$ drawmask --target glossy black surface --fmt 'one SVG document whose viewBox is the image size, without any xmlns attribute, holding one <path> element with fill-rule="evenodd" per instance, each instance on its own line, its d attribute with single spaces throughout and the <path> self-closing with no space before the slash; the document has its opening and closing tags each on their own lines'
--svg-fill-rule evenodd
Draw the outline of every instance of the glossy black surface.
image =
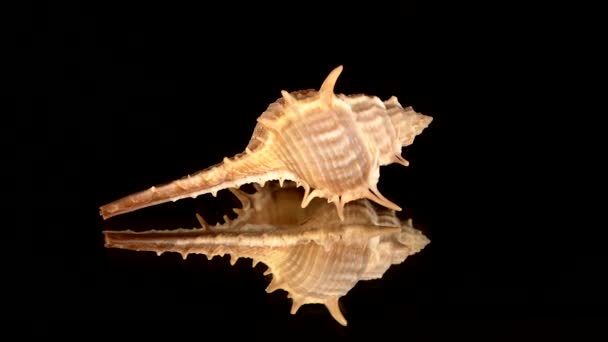
<svg viewBox="0 0 608 342">
<path fill-rule="evenodd" d="M 133 334 L 162 328 L 205 339 L 205 334 L 223 331 L 228 336 L 245 332 L 289 340 L 290 336 L 360 337 L 376 335 L 380 338 L 439 335 L 472 331 L 493 336 L 513 333 L 510 326 L 553 331 L 569 326 L 543 321 L 548 319 L 597 318 L 594 285 L 582 286 L 585 265 L 572 257 L 592 258 L 586 254 L 571 253 L 567 244 L 582 237 L 552 222 L 556 219 L 538 195 L 551 189 L 532 165 L 547 155 L 525 145 L 535 116 L 524 114 L 529 94 L 526 82 L 518 86 L 504 86 L 521 75 L 514 59 L 521 62 L 527 46 L 509 45 L 508 32 L 494 28 L 491 17 L 467 25 L 468 8 L 429 4 L 363 8 L 350 15 L 338 8 L 274 8 L 277 13 L 255 11 L 257 6 L 224 5 L 219 9 L 162 5 L 41 8 L 39 14 L 49 25 L 39 49 L 45 76 L 41 85 L 45 113 L 32 123 L 41 140 L 30 172 L 42 185 L 31 205 L 31 232 L 38 252 L 20 272 L 26 281 L 25 298 L 36 305 L 18 308 L 18 314 L 30 318 L 83 319 L 98 323 L 109 336 L 113 326 L 130 326 Z M 336 85 L 336 92 L 374 94 L 385 100 L 392 95 L 435 120 L 403 153 L 411 167 L 393 165 L 382 168 L 379 189 L 385 196 L 406 209 L 401 218 L 410 217 L 432 242 L 420 253 L 391 268 L 381 280 L 361 282 L 340 301 L 349 327 L 340 327 L 321 305 L 303 306 L 295 317 L 289 314 L 290 302 L 282 291 L 267 295 L 264 291 L 269 279 L 261 275 L 265 267 L 242 260 L 230 267 L 227 258 L 188 257 L 103 249 L 102 229 L 144 229 L 196 226 L 194 212 L 201 210 L 212 224 L 227 212 L 232 197 L 227 193 L 170 203 L 103 221 L 97 207 L 133 192 L 182 177 L 244 150 L 259 115 L 285 91 L 318 88 L 328 72 L 341 63 L 345 68 Z M 219 324 L 226 321 L 234 328 L 224 331 Z"/>
</svg>

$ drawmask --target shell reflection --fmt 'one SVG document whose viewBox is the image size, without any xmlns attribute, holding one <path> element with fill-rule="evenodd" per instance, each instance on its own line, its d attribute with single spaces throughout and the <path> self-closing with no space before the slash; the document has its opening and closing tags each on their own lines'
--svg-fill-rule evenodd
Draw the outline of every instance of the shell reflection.
<svg viewBox="0 0 608 342">
<path fill-rule="evenodd" d="M 252 258 L 254 266 L 259 261 L 268 266 L 267 273 L 272 273 L 272 280 L 266 291 L 285 290 L 293 301 L 291 313 L 295 314 L 300 306 L 311 303 L 323 303 L 339 323 L 346 325 L 346 320 L 338 307 L 338 299 L 348 293 L 358 281 L 380 278 L 391 265 L 401 263 L 409 256 L 421 250 L 430 242 L 421 232 L 413 228 L 411 220 L 403 222 L 396 217 L 395 211 L 377 207 L 365 199 L 350 202 L 344 207 L 343 220 L 337 214 L 335 206 L 320 198 L 313 199 L 306 208 L 301 208 L 302 191 L 289 181 L 283 188 L 275 183 L 267 183 L 264 188 L 257 186 L 253 195 L 240 190 L 230 189 L 242 204 L 242 208 L 234 209 L 238 216 L 233 220 L 211 227 L 198 215 L 202 228 L 139 232 L 125 231 L 105 231 L 105 246 L 109 248 L 120 248 L 141 251 L 153 251 L 159 255 L 165 252 L 180 252 L 185 259 L 190 252 L 209 256 L 230 254 L 232 265 L 239 258 Z"/>
</svg>

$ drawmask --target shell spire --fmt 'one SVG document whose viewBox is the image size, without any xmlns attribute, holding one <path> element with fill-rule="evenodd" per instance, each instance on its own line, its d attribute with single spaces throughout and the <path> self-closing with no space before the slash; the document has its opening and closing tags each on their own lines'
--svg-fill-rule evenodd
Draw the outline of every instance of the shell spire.
<svg viewBox="0 0 608 342">
<path fill-rule="evenodd" d="M 327 300 L 324 304 L 334 319 L 344 326 L 346 326 L 347 322 L 342 313 L 339 307 L 338 298 L 332 298 Z"/>
<path fill-rule="evenodd" d="M 339 76 L 343 70 L 343 66 L 339 65 L 336 69 L 332 70 L 323 83 L 320 88 L 319 93 L 321 101 L 322 102 L 331 107 L 334 96 L 335 98 L 334 91 L 335 85 Z"/>
<path fill-rule="evenodd" d="M 306 190 L 301 202 L 303 208 L 315 197 L 325 198 L 335 206 L 340 219 L 344 219 L 343 208 L 348 202 L 368 198 L 390 209 L 401 210 L 398 206 L 380 194 L 377 188 L 380 166 L 397 163 L 407 166 L 409 162 L 400 155 L 402 147 L 412 144 L 414 140 L 432 121 L 431 117 L 416 112 L 410 107 L 403 108 L 394 96 L 383 102 L 378 97 L 361 94 L 357 95 L 334 94 L 334 90 L 337 80 L 343 69 L 340 65 L 329 73 L 318 91 L 310 90 L 290 92 L 283 90 L 279 99 L 270 105 L 258 119 L 251 139 L 244 152 L 186 178 L 130 195 L 101 207 L 100 211 L 104 219 L 154 205 L 209 193 L 215 195 L 218 191 L 229 188 L 237 188 L 246 183 L 263 184 L 270 180 L 293 181 Z"/>
<path fill-rule="evenodd" d="M 298 100 L 294 97 L 288 92 L 284 90 L 282 90 L 281 93 L 283 98 L 287 104 L 292 105 L 297 105 Z"/>
</svg>

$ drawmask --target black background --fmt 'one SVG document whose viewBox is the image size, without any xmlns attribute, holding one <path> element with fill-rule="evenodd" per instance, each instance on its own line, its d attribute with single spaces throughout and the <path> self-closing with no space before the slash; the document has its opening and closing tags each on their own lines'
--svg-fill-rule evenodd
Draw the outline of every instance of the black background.
<svg viewBox="0 0 608 342">
<path fill-rule="evenodd" d="M 556 76 L 547 70 L 542 49 L 553 38 L 542 31 L 524 33 L 525 15 L 513 21 L 510 12 L 522 13 L 521 9 L 424 3 L 383 6 L 334 7 L 304 3 L 265 8 L 257 4 L 187 5 L 96 5 L 37 8 L 36 18 L 43 26 L 36 49 L 36 66 L 43 77 L 35 85 L 43 96 L 37 104 L 44 110 L 32 120 L 30 128 L 43 143 L 36 145 L 33 158 L 32 176 L 43 176 L 41 197 L 30 208 L 50 217 L 31 231 L 37 243 L 35 256 L 22 272 L 30 305 L 17 308 L 24 317 L 73 319 L 99 323 L 111 337 L 113 329 L 128 328 L 134 335 L 167 329 L 201 338 L 210 333 L 292 336 L 328 337 L 443 335 L 474 332 L 489 337 L 519 336 L 522 327 L 544 334 L 579 329 L 577 324 L 554 321 L 597 318 L 599 285 L 584 276 L 596 250 L 577 251 L 581 234 L 563 223 L 552 202 L 540 200 L 563 192 L 536 166 L 556 157 L 538 125 L 549 115 L 542 110 L 543 94 L 537 82 Z M 412 166 L 382 166 L 379 190 L 405 209 L 401 217 L 410 217 L 432 242 L 422 252 L 391 268 L 381 280 L 361 282 L 340 301 L 349 327 L 338 326 L 321 305 L 305 305 L 294 317 L 288 313 L 291 303 L 282 290 L 269 295 L 263 292 L 270 278 L 261 275 L 265 267 L 242 260 L 232 267 L 226 258 L 189 257 L 104 249 L 101 230 L 194 227 L 194 211 L 202 211 L 213 224 L 233 202 L 228 194 L 190 199 L 147 209 L 103 222 L 97 207 L 125 195 L 193 173 L 244 150 L 259 115 L 285 91 L 318 88 L 329 72 L 338 65 L 345 66 L 335 92 L 373 94 L 384 100 L 395 94 L 401 102 L 435 119 L 403 154 Z M 561 215 L 567 216 L 568 204 L 563 202 Z"/>
</svg>

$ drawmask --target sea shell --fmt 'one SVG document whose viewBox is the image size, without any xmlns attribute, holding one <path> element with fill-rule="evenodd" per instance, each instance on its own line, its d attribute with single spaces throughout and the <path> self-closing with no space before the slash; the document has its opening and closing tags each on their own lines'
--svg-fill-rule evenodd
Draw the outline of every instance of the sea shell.
<svg viewBox="0 0 608 342">
<path fill-rule="evenodd" d="M 180 252 L 184 259 L 191 253 L 205 254 L 210 258 L 217 255 L 229 254 L 233 265 L 241 257 L 253 259 L 254 266 L 260 261 L 268 266 L 267 274 L 272 273 L 273 278 L 266 291 L 285 290 L 293 301 L 291 313 L 295 314 L 300 306 L 311 303 L 320 303 L 325 305 L 333 317 L 344 326 L 347 322 L 338 306 L 338 299 L 346 294 L 360 280 L 380 278 L 391 265 L 401 263 L 409 256 L 421 250 L 430 242 L 423 234 L 412 227 L 412 221 L 401 222 L 392 210 L 378 209 L 365 198 L 348 203 L 343 209 L 344 220 L 340 220 L 333 206 L 322 199 L 315 199 L 305 208 L 300 207 L 302 192 L 292 182 L 282 189 L 273 182 L 251 195 L 240 190 L 230 189 L 242 202 L 242 209 L 234 209 L 239 215 L 232 221 L 228 220 L 222 225 L 211 227 L 197 214 L 203 228 L 140 232 L 124 231 L 105 231 L 105 246 L 109 248 L 120 248 L 141 251 L 152 251 L 160 255 L 165 252 Z"/>
<path fill-rule="evenodd" d="M 292 92 L 282 91 L 282 97 L 268 107 L 259 118 L 252 137 L 244 152 L 190 176 L 124 197 L 99 208 L 104 219 L 150 206 L 208 193 L 216 194 L 219 190 L 239 187 L 244 184 L 253 183 L 263 184 L 269 180 L 294 181 L 305 190 L 301 205 L 305 207 L 314 197 L 322 197 L 335 204 L 339 217 L 343 218 L 343 205 L 353 200 L 368 198 L 390 209 L 401 210 L 398 206 L 387 199 L 378 191 L 379 167 L 395 162 L 408 166 L 408 162 L 400 156 L 402 147 L 412 144 L 416 135 L 420 134 L 432 121 L 431 117 L 416 112 L 410 107 L 403 108 L 394 96 L 383 102 L 376 96 L 334 94 L 333 90 L 337 79 L 342 70 L 340 66 L 331 72 L 318 91 L 312 90 Z"/>
</svg>

